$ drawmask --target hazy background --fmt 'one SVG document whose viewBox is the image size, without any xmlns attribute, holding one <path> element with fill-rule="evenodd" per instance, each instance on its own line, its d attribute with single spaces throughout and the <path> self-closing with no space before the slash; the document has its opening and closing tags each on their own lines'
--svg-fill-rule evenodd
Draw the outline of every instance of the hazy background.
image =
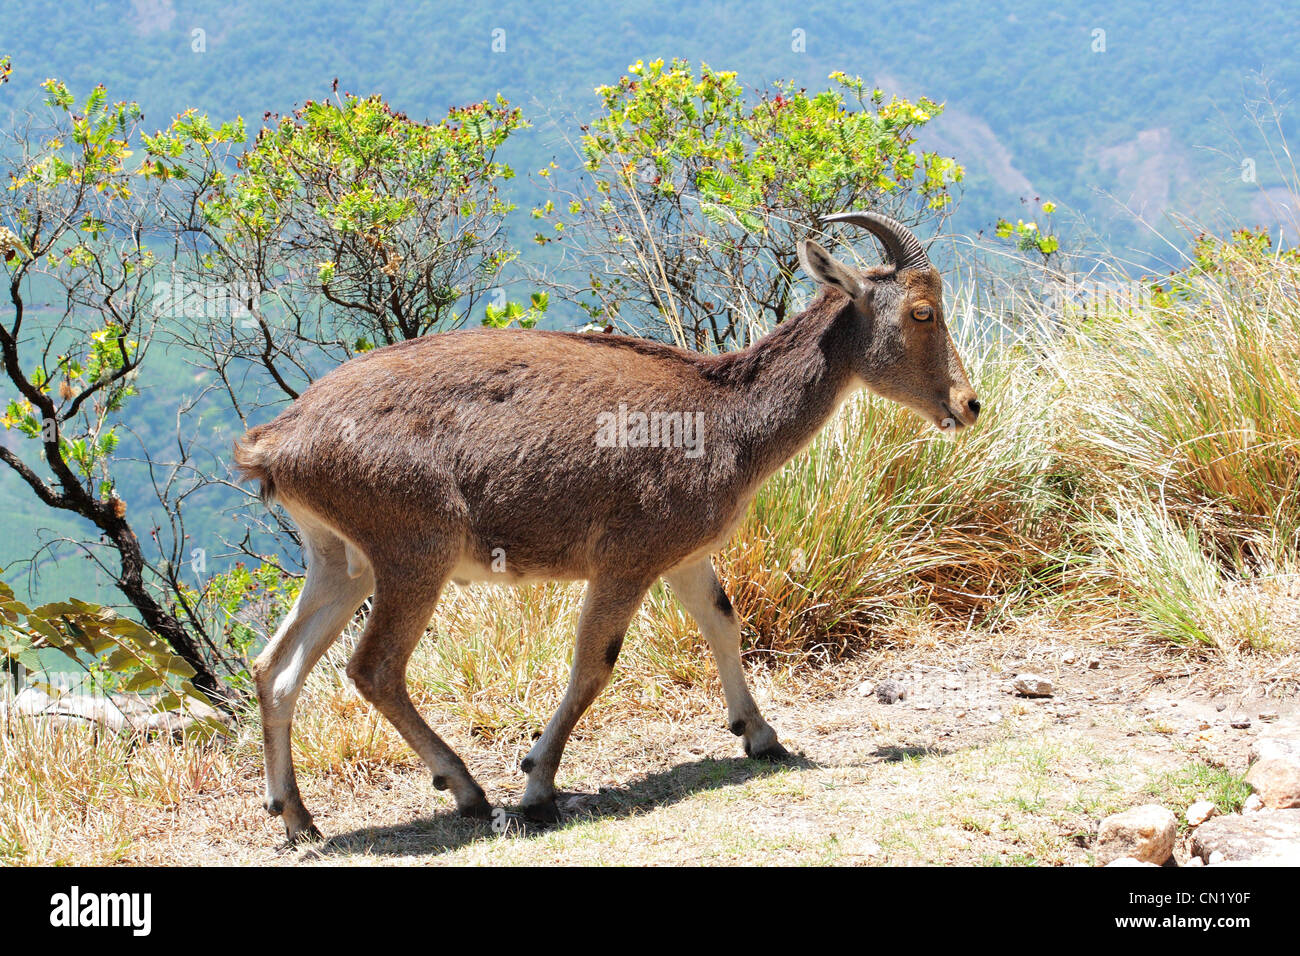
<svg viewBox="0 0 1300 956">
<path fill-rule="evenodd" d="M 0 53 L 13 56 L 14 76 L 0 91 L 0 123 L 39 100 L 39 81 L 57 75 L 79 96 L 103 81 L 111 97 L 140 101 L 151 129 L 191 106 L 222 120 L 240 113 L 255 130 L 264 114 L 327 95 L 336 76 L 342 91 L 383 94 L 395 108 L 417 118 L 442 116 L 448 107 L 501 93 L 522 107 L 535 127 L 512 139 L 500 155 L 521 174 L 511 185 L 525 262 L 529 256 L 527 210 L 540 194 L 530 174 L 547 162 L 575 165 L 566 140 L 595 112 L 594 86 L 613 82 L 637 59 L 684 57 L 734 71 L 752 88 L 783 78 L 820 89 L 833 69 L 871 78 L 888 93 L 943 101 L 947 111 L 926 128 L 922 144 L 958 158 L 968 172 L 950 228 L 959 233 L 989 232 L 996 218 L 1035 214 L 1034 197 L 1058 203 L 1058 227 L 1067 248 L 1105 249 L 1143 269 L 1164 271 L 1178 260 L 1177 213 L 1218 229 L 1244 223 L 1279 228 L 1278 207 L 1295 205 L 1275 167 L 1285 138 L 1295 136 L 1294 91 L 1300 90 L 1300 33 L 1294 4 L 1271 0 L 1244 5 L 1177 2 L 1061 4 L 935 0 L 925 3 L 636 2 L 613 4 L 524 3 L 507 0 L 473 3 L 195 3 L 149 0 L 47 4 L 12 0 L 0 12 Z M 9 473 L 0 474 L 0 564 L 32 553 L 36 528 L 55 535 L 73 531 L 72 519 L 46 511 Z M 156 440 L 173 426 L 176 403 L 198 380 L 181 363 L 171 363 L 132 413 L 143 436 Z M 69 594 L 116 602 L 84 561 L 44 561 L 38 594 L 46 600 Z M 1266 94 L 1282 112 L 1281 128 L 1262 135 L 1250 115 Z M 554 301 L 548 321 L 557 326 L 582 323 L 576 310 Z M 122 488 L 131 506 L 148 507 L 148 488 Z M 494 31 L 503 31 L 505 52 L 493 52 Z M 28 590 L 26 575 L 5 574 L 21 590 Z M 205 535 L 227 519 L 214 510 Z M 1255 182 L 1242 175 L 1246 161 L 1254 162 Z"/>
<path fill-rule="evenodd" d="M 1248 105 L 1263 95 L 1262 77 L 1284 113 L 1285 132 L 1295 133 L 1294 91 L 1300 88 L 1300 33 L 1295 5 L 1274 0 L 1243 4 L 1159 1 L 1142 4 L 948 0 L 914 3 L 632 2 L 601 4 L 493 2 L 467 3 L 192 3 L 155 0 L 47 4 L 21 1 L 4 4 L 0 49 L 14 56 L 15 76 L 4 92 L 6 109 L 46 76 L 59 76 L 81 91 L 102 80 L 114 96 L 135 98 L 158 125 L 190 105 L 219 118 L 241 113 L 249 122 L 327 93 L 334 76 L 351 93 L 379 92 L 413 117 L 440 116 L 449 107 L 500 92 L 526 108 L 536 127 L 511 144 L 506 157 L 525 171 L 553 157 L 563 164 L 570 153 L 549 117 L 569 132 L 594 109 L 593 86 L 616 80 L 633 60 L 680 56 L 737 72 L 748 86 L 785 78 L 820 88 L 834 69 L 871 77 L 887 91 L 945 101 L 948 110 L 927 129 L 926 145 L 954 154 L 969 171 L 954 227 L 972 233 L 1018 210 L 1021 197 L 1048 197 L 1085 222 L 1089 238 L 1117 252 L 1130 248 L 1167 255 L 1135 218 L 1159 226 L 1166 211 L 1266 224 L 1273 216 L 1263 191 L 1281 188 L 1264 141 L 1249 119 Z M 1241 163 L 1255 158 L 1258 182 L 1243 182 Z M 505 52 L 492 51 L 493 30 L 504 30 Z M 193 52 L 196 35 L 207 49 Z"/>
</svg>

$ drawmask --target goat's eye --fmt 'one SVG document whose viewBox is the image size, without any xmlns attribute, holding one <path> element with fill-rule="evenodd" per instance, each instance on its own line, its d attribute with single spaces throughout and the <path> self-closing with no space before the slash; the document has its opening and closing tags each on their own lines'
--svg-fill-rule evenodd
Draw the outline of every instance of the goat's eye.
<svg viewBox="0 0 1300 956">
<path fill-rule="evenodd" d="M 925 305 L 915 307 L 912 311 L 912 317 L 917 321 L 923 322 L 930 321 L 933 316 L 933 310 L 931 306 Z"/>
</svg>

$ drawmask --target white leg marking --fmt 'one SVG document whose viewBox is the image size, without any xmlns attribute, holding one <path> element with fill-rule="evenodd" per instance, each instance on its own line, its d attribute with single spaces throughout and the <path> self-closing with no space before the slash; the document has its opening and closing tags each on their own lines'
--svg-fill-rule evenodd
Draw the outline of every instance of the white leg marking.
<svg viewBox="0 0 1300 956">
<path fill-rule="evenodd" d="M 308 559 L 307 579 L 294 605 L 255 663 L 266 745 L 265 760 L 268 802 L 278 805 L 297 797 L 290 746 L 291 721 L 296 700 L 311 669 L 340 632 L 374 586 L 369 573 L 355 579 L 348 576 L 343 542 L 331 533 L 306 522 L 299 522 Z"/>
<path fill-rule="evenodd" d="M 358 548 L 349 542 L 345 542 L 345 549 L 347 564 L 347 573 L 350 578 L 355 579 L 360 577 L 368 571 L 370 567 L 368 561 Z"/>
</svg>

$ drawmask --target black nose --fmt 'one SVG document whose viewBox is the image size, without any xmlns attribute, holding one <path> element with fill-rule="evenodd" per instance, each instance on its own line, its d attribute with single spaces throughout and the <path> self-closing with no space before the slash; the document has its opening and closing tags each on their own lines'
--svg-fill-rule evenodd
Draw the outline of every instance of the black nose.
<svg viewBox="0 0 1300 956">
<path fill-rule="evenodd" d="M 971 399 L 968 403 L 968 407 L 973 416 L 978 416 L 981 406 L 980 402 L 976 399 Z"/>
</svg>

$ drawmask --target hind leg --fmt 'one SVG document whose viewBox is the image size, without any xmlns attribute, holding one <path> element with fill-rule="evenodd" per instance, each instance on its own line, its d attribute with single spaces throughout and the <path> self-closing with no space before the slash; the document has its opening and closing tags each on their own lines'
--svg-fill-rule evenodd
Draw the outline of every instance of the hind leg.
<svg viewBox="0 0 1300 956">
<path fill-rule="evenodd" d="M 291 724 L 296 701 L 307 676 L 326 649 L 332 644 L 373 588 L 369 569 L 360 569 L 359 576 L 350 578 L 344 542 L 331 532 L 311 525 L 300 526 L 307 557 L 307 578 L 295 604 L 253 666 L 262 718 L 266 780 L 266 807 L 272 815 L 282 815 L 289 841 L 319 836 L 302 801 L 296 781 L 291 754 Z"/>
<path fill-rule="evenodd" d="M 346 671 L 364 697 L 388 719 L 432 771 L 434 788 L 452 791 L 461 815 L 479 818 L 491 817 L 491 808 L 482 790 L 457 754 L 430 728 L 410 701 L 406 681 L 406 667 L 433 614 L 438 595 L 450 566 L 449 562 L 441 574 L 422 574 L 420 581 L 405 577 L 381 577 L 377 583 L 374 604 L 367 626 Z"/>
</svg>

